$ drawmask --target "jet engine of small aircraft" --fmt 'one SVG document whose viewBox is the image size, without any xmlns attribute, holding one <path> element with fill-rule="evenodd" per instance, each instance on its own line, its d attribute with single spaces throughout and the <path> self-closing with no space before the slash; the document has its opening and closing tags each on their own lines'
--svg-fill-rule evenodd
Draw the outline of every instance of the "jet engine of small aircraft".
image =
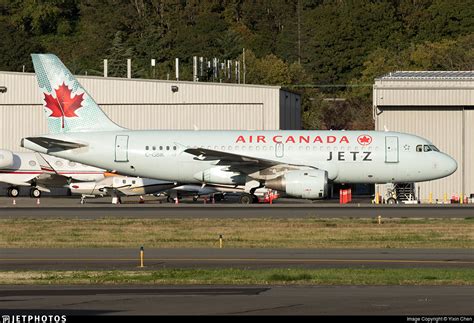
<svg viewBox="0 0 474 323">
<path fill-rule="evenodd" d="M 7 150 L 0 150 L 0 168 L 8 168 L 13 166 L 14 162 L 13 158 L 13 154 L 11 151 Z"/>
<path fill-rule="evenodd" d="M 298 170 L 296 171 L 290 171 L 274 179 L 268 180 L 265 183 L 265 187 L 284 192 L 290 196 L 309 199 L 321 199 L 326 197 L 328 193 L 328 175 L 327 171 L 321 170 Z"/>
</svg>

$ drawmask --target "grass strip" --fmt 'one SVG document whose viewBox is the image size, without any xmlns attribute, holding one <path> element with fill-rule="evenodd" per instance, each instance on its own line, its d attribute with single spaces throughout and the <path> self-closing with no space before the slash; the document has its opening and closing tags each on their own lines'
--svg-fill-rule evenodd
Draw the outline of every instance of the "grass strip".
<svg viewBox="0 0 474 323">
<path fill-rule="evenodd" d="M 225 247 L 236 248 L 474 248 L 474 219 L 384 219 L 380 226 L 375 219 L 322 219 L 316 218 L 294 219 L 129 219 L 104 218 L 96 220 L 66 219 L 0 219 L 0 248 L 19 247 L 36 248 L 115 247 L 131 248 L 143 245 L 152 248 L 208 248 L 219 247 L 218 237 L 222 233 Z"/>
<path fill-rule="evenodd" d="M 188 285 L 192 284 L 201 285 L 213 284 L 222 285 L 474 285 L 474 269 L 440 269 L 420 268 L 398 269 L 352 269 L 346 268 L 324 269 L 270 269 L 250 270 L 226 268 L 228 269 L 165 269 L 153 271 L 146 270 L 126 271 L 0 271 L 0 284 L 5 285 L 15 284 L 64 285 L 84 284 L 105 285 L 139 284 L 154 285 Z"/>
</svg>

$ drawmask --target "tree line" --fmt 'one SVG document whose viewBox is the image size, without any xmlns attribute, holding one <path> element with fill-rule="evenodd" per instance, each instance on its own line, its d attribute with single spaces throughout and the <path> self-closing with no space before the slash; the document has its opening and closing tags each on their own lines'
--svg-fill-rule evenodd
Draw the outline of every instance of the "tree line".
<svg viewBox="0 0 474 323">
<path fill-rule="evenodd" d="M 192 80 L 192 56 L 238 60 L 242 61 L 242 48 L 246 49 L 246 83 L 279 85 L 303 94 L 303 124 L 306 129 L 372 129 L 371 106 L 371 87 L 375 78 L 392 71 L 401 70 L 474 70 L 474 2 L 470 0 L 186 0 L 0 0 L 0 70 L 15 71 L 32 71 L 30 54 L 36 52 L 49 52 L 57 54 L 75 74 L 102 75 L 102 59 L 108 59 L 110 76 L 126 76 L 126 58 L 133 58 L 133 77 L 165 79 L 169 73 L 173 73 L 174 58 L 180 58 L 181 79 Z M 150 59 L 157 59 L 156 71 L 150 68 Z"/>
</svg>

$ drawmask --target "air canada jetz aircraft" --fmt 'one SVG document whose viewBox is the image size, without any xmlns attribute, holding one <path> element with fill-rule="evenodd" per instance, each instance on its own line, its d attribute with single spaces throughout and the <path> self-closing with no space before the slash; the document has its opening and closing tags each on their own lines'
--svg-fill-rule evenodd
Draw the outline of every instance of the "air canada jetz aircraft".
<svg viewBox="0 0 474 323">
<path fill-rule="evenodd" d="M 243 185 L 245 190 L 240 199 L 241 203 L 248 204 L 257 201 L 254 193 L 257 188 L 264 187 L 280 191 L 288 196 L 309 199 L 320 199 L 328 196 L 328 183 L 407 183 L 434 180 L 450 175 L 457 169 L 456 160 L 441 152 L 429 141 L 418 136 L 399 132 L 357 131 L 182 131 L 156 130 L 131 130 L 123 128 L 111 121 L 60 60 L 54 54 L 32 54 L 33 62 L 39 86 L 49 133 L 42 136 L 23 138 L 21 145 L 31 150 L 114 171 L 120 174 L 165 180 L 186 184 L 220 184 Z"/>
</svg>

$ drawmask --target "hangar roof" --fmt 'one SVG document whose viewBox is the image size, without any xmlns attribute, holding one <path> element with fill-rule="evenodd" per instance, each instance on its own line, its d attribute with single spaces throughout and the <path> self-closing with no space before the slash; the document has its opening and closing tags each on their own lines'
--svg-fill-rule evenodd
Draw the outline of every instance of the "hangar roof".
<svg viewBox="0 0 474 323">
<path fill-rule="evenodd" d="M 397 71 L 384 75 L 376 80 L 422 80 L 426 79 L 449 80 L 474 80 L 474 71 Z"/>
</svg>

